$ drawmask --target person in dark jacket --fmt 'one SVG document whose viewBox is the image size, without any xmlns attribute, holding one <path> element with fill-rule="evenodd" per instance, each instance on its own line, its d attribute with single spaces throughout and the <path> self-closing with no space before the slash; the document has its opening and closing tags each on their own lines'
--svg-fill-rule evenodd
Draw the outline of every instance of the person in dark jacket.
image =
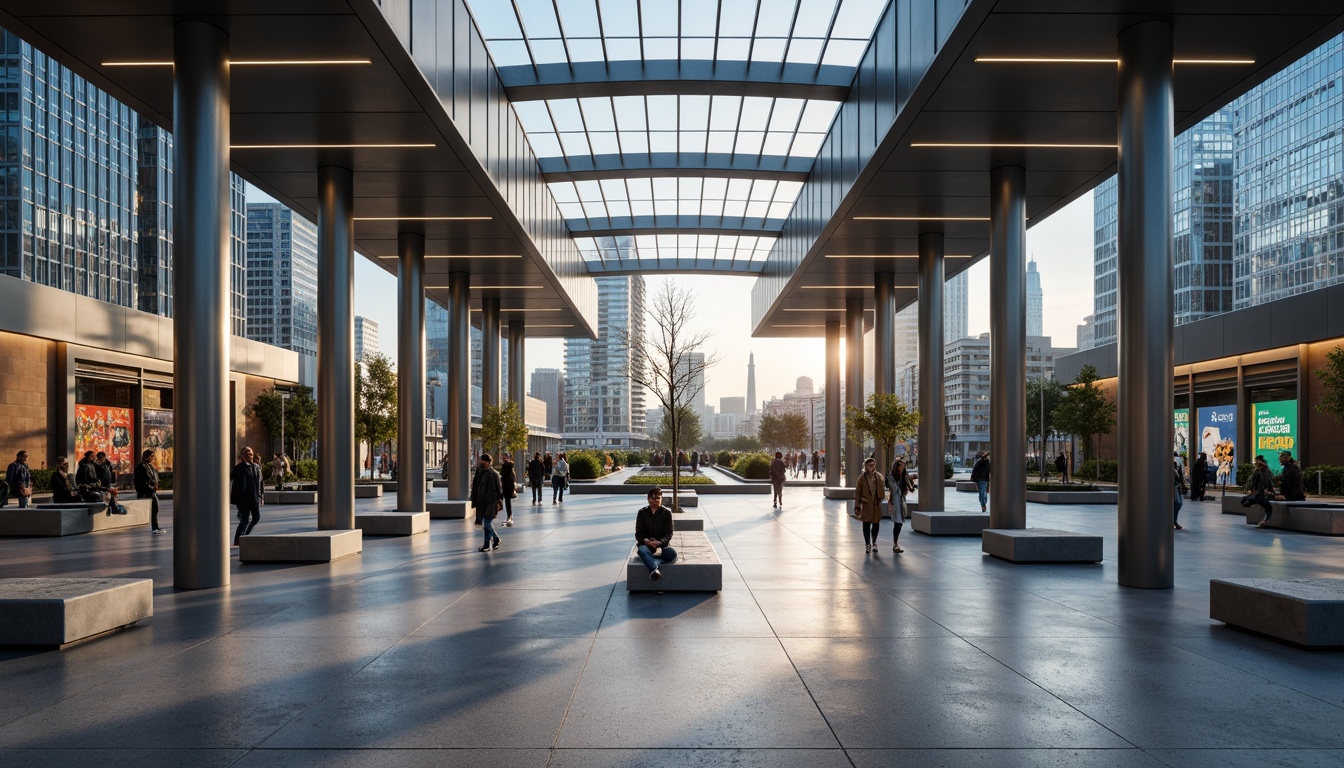
<svg viewBox="0 0 1344 768">
<path fill-rule="evenodd" d="M 98 470 L 95 461 L 94 451 L 86 451 L 78 464 L 75 480 L 76 491 L 85 502 L 94 503 L 104 500 L 99 488 Z"/>
<path fill-rule="evenodd" d="M 1200 452 L 1191 466 L 1190 479 L 1190 488 L 1189 499 L 1194 500 L 1205 500 L 1205 491 L 1208 479 L 1208 461 L 1206 452 Z"/>
<path fill-rule="evenodd" d="M 60 504 L 76 503 L 80 501 L 73 478 L 69 474 L 69 468 L 68 459 L 63 456 L 57 459 L 55 472 L 53 474 L 51 483 L 53 495 L 53 503 Z"/>
<path fill-rule="evenodd" d="M 1295 461 L 1289 452 L 1285 451 L 1279 455 L 1282 468 L 1279 491 L 1286 501 L 1306 501 L 1303 473 L 1301 467 Z"/>
<path fill-rule="evenodd" d="M 256 524 L 260 519 L 260 507 L 264 502 L 264 488 L 262 475 L 259 465 L 254 462 L 254 453 L 250 447 L 244 447 L 239 453 L 239 463 L 233 467 L 230 477 L 230 500 L 238 509 L 239 522 L 232 545 L 239 546 L 240 538 L 251 533 Z"/>
<path fill-rule="evenodd" d="M 700 461 L 700 455 L 698 451 L 693 451 L 690 458 L 690 462 L 691 470 L 693 475 L 698 474 L 698 470 Z"/>
<path fill-rule="evenodd" d="M 1252 505 L 1260 505 L 1264 510 L 1266 517 L 1256 525 L 1262 528 L 1268 525 L 1273 511 L 1271 503 L 1274 494 L 1273 481 L 1273 476 L 1263 456 L 1257 455 L 1254 461 L 1254 470 L 1249 480 L 1247 488 L 1252 496 Z"/>
<path fill-rule="evenodd" d="M 18 505 L 20 509 L 28 507 L 33 489 L 33 481 L 30 470 L 27 465 L 28 455 L 27 451 L 18 451 L 15 460 L 7 468 L 5 479 L 9 493 L 18 497 Z M 0 507 L 6 506 L 8 501 L 7 495 L 0 503 Z"/>
<path fill-rule="evenodd" d="M 982 513 L 987 511 L 988 490 L 991 472 L 990 455 L 987 451 L 980 454 L 971 472 L 971 480 L 977 484 Z"/>
<path fill-rule="evenodd" d="M 110 496 L 117 483 L 117 475 L 115 467 L 105 453 L 100 451 L 96 456 L 95 467 L 97 472 L 99 485 L 102 491 Z"/>
<path fill-rule="evenodd" d="M 660 565 L 675 562 L 678 553 L 669 545 L 673 535 L 673 525 L 671 511 L 661 505 L 663 490 L 654 486 L 647 494 L 648 505 L 638 511 L 636 520 L 635 533 L 638 555 L 649 570 L 651 580 L 656 582 L 662 579 Z"/>
<path fill-rule="evenodd" d="M 546 452 L 543 459 L 544 473 L 544 480 L 550 480 L 552 473 L 554 460 L 550 452 Z"/>
<path fill-rule="evenodd" d="M 1063 483 L 1068 483 L 1068 460 L 1064 453 L 1061 451 L 1055 460 L 1055 468 L 1061 475 Z"/>
<path fill-rule="evenodd" d="M 500 474 L 503 493 L 503 499 L 506 516 L 505 527 L 513 527 L 511 500 L 517 496 L 515 465 L 509 453 L 503 453 Z"/>
<path fill-rule="evenodd" d="M 777 507 L 782 508 L 782 489 L 786 478 L 787 468 L 781 452 L 776 451 L 774 460 L 770 463 L 770 480 L 773 492 L 772 501 L 772 508 Z"/>
<path fill-rule="evenodd" d="M 473 479 L 470 500 L 477 516 L 483 526 L 484 544 L 478 551 L 485 552 L 499 548 L 501 541 L 494 528 L 494 520 L 502 504 L 503 489 L 499 473 L 491 467 L 492 457 L 487 453 L 482 452 L 479 457 L 479 463 Z"/>
<path fill-rule="evenodd" d="M 545 466 L 541 459 L 541 454 L 536 452 L 527 467 L 527 474 L 529 485 L 532 491 L 532 505 L 538 505 L 542 503 L 542 485 L 545 474 Z"/>
<path fill-rule="evenodd" d="M 157 471 L 153 463 L 155 451 L 148 449 L 142 452 L 142 461 L 135 467 L 134 482 L 137 498 L 143 499 L 147 498 L 151 500 L 151 529 L 153 534 L 161 534 L 166 531 L 159 526 L 159 500 L 157 494 L 159 487 L 159 481 Z"/>
</svg>

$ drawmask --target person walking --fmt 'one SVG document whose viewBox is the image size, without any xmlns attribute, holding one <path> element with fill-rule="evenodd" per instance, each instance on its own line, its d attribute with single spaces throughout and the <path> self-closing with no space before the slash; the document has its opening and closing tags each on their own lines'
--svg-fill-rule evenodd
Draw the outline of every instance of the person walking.
<svg viewBox="0 0 1344 768">
<path fill-rule="evenodd" d="M 977 486 L 982 513 L 987 512 L 988 491 L 991 472 L 990 457 L 989 451 L 985 451 L 978 455 L 977 461 L 972 468 L 971 479 Z"/>
<path fill-rule="evenodd" d="M 786 466 L 783 460 L 781 452 L 776 451 L 774 460 L 770 463 L 770 480 L 773 492 L 772 501 L 772 508 L 782 508 L 782 490 L 786 477 Z"/>
<path fill-rule="evenodd" d="M 255 454 L 250 447 L 244 447 L 239 454 L 239 463 L 234 466 L 230 475 L 230 501 L 237 507 L 239 522 L 233 541 L 233 546 L 239 546 L 240 538 L 251 533 L 260 518 L 260 507 L 264 502 L 264 485 L 260 468 L 255 462 Z"/>
<path fill-rule="evenodd" d="M 8 465 L 5 478 L 9 493 L 18 497 L 18 506 L 21 510 L 29 506 L 33 488 L 32 476 L 27 463 L 29 455 L 27 451 L 18 451 L 14 462 Z M 0 503 L 0 507 L 7 506 L 8 500 L 7 495 Z"/>
<path fill-rule="evenodd" d="M 286 457 L 280 452 L 275 452 L 273 455 L 271 477 L 275 484 L 276 491 L 283 491 L 285 477 L 289 469 L 289 463 Z"/>
<path fill-rule="evenodd" d="M 80 501 L 75 484 L 69 473 L 68 459 L 63 456 L 57 459 L 55 471 L 52 478 L 53 504 L 64 504 L 75 503 Z"/>
<path fill-rule="evenodd" d="M 1282 468 L 1279 491 L 1286 501 L 1306 501 L 1303 471 L 1288 451 L 1282 451 L 1279 456 Z"/>
<path fill-rule="evenodd" d="M 899 545 L 899 537 L 903 527 L 903 520 L 911 518 L 907 502 L 907 494 L 914 489 L 914 483 L 908 472 L 904 456 L 896 458 L 885 482 L 890 492 L 891 516 L 893 523 L 893 552 L 898 554 L 904 551 Z M 874 536 L 873 547 L 877 546 L 876 536 Z"/>
<path fill-rule="evenodd" d="M 812 479 L 818 479 L 819 477 L 820 456 L 818 451 L 812 450 L 811 457 Z"/>
<path fill-rule="evenodd" d="M 517 496 L 515 465 L 509 453 L 503 453 L 500 471 L 501 482 L 503 491 L 503 502 L 506 513 L 505 527 L 513 527 L 512 512 L 512 499 Z"/>
<path fill-rule="evenodd" d="M 542 461 L 540 452 L 535 452 L 532 460 L 528 463 L 527 470 L 528 481 L 532 492 L 532 505 L 540 505 L 542 502 L 542 485 L 545 472 L 545 467 Z"/>
<path fill-rule="evenodd" d="M 562 452 L 558 454 L 557 461 L 553 468 L 552 476 L 553 500 L 553 504 L 559 503 L 563 503 L 563 496 L 568 484 L 570 468 L 566 458 L 566 454 Z"/>
<path fill-rule="evenodd" d="M 1206 452 L 1200 452 L 1191 466 L 1190 479 L 1190 488 L 1189 499 L 1205 501 L 1205 492 L 1208 479 L 1208 461 Z"/>
<path fill-rule="evenodd" d="M 449 453 L 445 453 L 441 462 L 441 479 L 447 480 L 449 475 L 451 462 Z"/>
<path fill-rule="evenodd" d="M 142 452 L 141 460 L 137 465 L 134 472 L 134 486 L 138 499 L 151 499 L 151 533 L 156 534 L 161 534 L 166 531 L 160 527 L 158 518 L 160 507 L 157 493 L 159 489 L 159 478 L 153 462 L 154 458 L 154 450 L 147 449 Z"/>
<path fill-rule="evenodd" d="M 855 509 L 854 516 L 861 521 L 866 553 L 871 554 L 878 540 L 881 516 L 881 504 L 884 494 L 884 480 L 881 474 L 876 472 L 876 460 L 870 456 L 864 461 L 862 473 L 858 477 L 855 488 Z"/>
<path fill-rule="evenodd" d="M 549 451 L 544 454 L 543 462 L 544 470 L 544 480 L 549 482 L 552 478 L 554 465 L 553 459 L 551 454 Z"/>
<path fill-rule="evenodd" d="M 1183 530 L 1183 526 L 1179 525 L 1179 513 L 1183 505 L 1183 495 L 1187 489 L 1185 478 L 1179 464 L 1173 467 L 1174 493 L 1174 503 L 1173 526 L 1174 530 Z"/>
<path fill-rule="evenodd" d="M 697 450 L 693 450 L 690 459 L 690 463 L 692 475 L 698 474 L 698 470 L 700 459 L 700 455 Z"/>
<path fill-rule="evenodd" d="M 500 475 L 491 467 L 492 457 L 484 452 L 479 455 L 477 470 L 474 475 L 470 499 L 478 519 L 483 527 L 484 542 L 478 551 L 485 552 L 499 548 L 501 541 L 494 528 L 494 520 L 503 505 L 503 489 Z"/>
<path fill-rule="evenodd" d="M 1271 502 L 1274 494 L 1273 477 L 1262 455 L 1257 455 L 1254 460 L 1254 470 L 1248 482 L 1248 490 L 1252 496 L 1251 505 L 1258 505 L 1262 507 L 1265 513 L 1264 519 L 1256 525 L 1261 528 L 1267 527 L 1273 513 Z"/>
<path fill-rule="evenodd" d="M 1062 482 L 1066 484 L 1069 483 L 1068 460 L 1063 452 L 1060 452 L 1055 461 L 1055 465 L 1056 469 L 1060 474 L 1062 478 Z"/>
</svg>

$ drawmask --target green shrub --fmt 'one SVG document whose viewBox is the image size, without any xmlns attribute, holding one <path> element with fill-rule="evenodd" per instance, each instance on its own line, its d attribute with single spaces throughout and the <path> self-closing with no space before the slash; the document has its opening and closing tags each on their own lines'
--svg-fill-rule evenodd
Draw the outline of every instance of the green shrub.
<svg viewBox="0 0 1344 768">
<path fill-rule="evenodd" d="M 316 481 L 318 478 L 318 462 L 314 459 L 301 459 L 294 463 L 294 471 L 299 480 L 310 481 Z"/>
<path fill-rule="evenodd" d="M 1303 471 L 1303 483 L 1308 494 L 1317 494 L 1317 472 L 1321 473 L 1321 482 L 1320 493 L 1327 495 L 1344 495 L 1344 467 L 1325 465 L 1306 466 Z"/>
<path fill-rule="evenodd" d="M 51 492 L 51 479 L 55 472 L 55 469 L 37 469 L 31 468 L 29 469 L 33 483 L 33 493 Z M 13 495 L 18 495 L 15 491 Z"/>
<path fill-rule="evenodd" d="M 605 453 L 599 454 L 595 451 L 589 450 L 581 450 L 567 453 L 566 457 L 570 468 L 570 476 L 574 479 L 587 480 L 596 479 L 602 475 L 605 459 Z"/>
<path fill-rule="evenodd" d="M 1118 477 L 1118 462 L 1114 460 L 1089 460 L 1083 462 L 1075 474 L 1077 478 L 1108 482 L 1116 482 Z"/>
<path fill-rule="evenodd" d="M 945 461 L 944 468 L 944 479 L 952 479 L 954 475 L 954 467 L 953 462 L 949 461 Z"/>
<path fill-rule="evenodd" d="M 631 450 L 626 453 L 627 466 L 640 466 L 647 465 L 649 461 L 649 455 L 647 451 L 643 450 Z"/>
<path fill-rule="evenodd" d="M 1255 468 L 1253 463 L 1244 463 L 1237 466 L 1236 473 L 1236 484 L 1241 487 L 1246 487 Z"/>
<path fill-rule="evenodd" d="M 732 452 L 727 450 L 723 450 L 718 452 L 716 456 L 716 462 L 719 466 L 728 467 L 732 467 L 734 463 L 734 456 Z"/>
<path fill-rule="evenodd" d="M 672 474 L 639 473 L 627 479 L 624 484 L 639 485 L 658 485 L 670 489 L 672 484 Z M 680 487 L 695 485 L 703 486 L 716 485 L 715 481 L 711 478 L 701 475 L 694 476 L 683 474 L 678 482 Z"/>
<path fill-rule="evenodd" d="M 158 476 L 159 478 L 159 490 L 171 490 L 173 487 L 173 472 L 168 471 L 166 472 L 160 472 Z"/>
<path fill-rule="evenodd" d="M 772 457 L 764 453 L 749 453 L 738 457 L 733 466 L 733 471 L 740 476 L 747 479 L 769 479 Z"/>
<path fill-rule="evenodd" d="M 623 467 L 628 466 L 626 453 L 620 449 L 612 448 L 608 448 L 604 450 L 604 463 L 605 461 L 605 456 L 610 456 L 614 467 Z"/>
</svg>

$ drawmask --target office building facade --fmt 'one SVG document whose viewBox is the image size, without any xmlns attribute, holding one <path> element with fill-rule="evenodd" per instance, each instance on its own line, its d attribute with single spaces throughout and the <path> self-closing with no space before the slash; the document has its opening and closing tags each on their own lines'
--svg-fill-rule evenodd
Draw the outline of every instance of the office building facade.
<svg viewBox="0 0 1344 768">
<path fill-rule="evenodd" d="M 968 332 L 968 277 L 966 271 L 946 280 L 944 296 L 944 344 L 965 337 Z M 896 368 L 917 360 L 919 333 L 917 305 L 912 304 L 896 314 L 894 355 Z"/>
<path fill-rule="evenodd" d="M 315 225 L 278 203 L 253 203 L 247 205 L 247 337 L 259 341 L 295 351 L 303 356 L 315 358 L 317 353 L 317 233 Z"/>
<path fill-rule="evenodd" d="M 360 316 L 354 316 L 354 345 L 356 362 L 362 362 L 365 356 L 375 354 L 380 351 L 379 340 L 379 328 L 376 322 L 366 317 Z"/>
<path fill-rule="evenodd" d="M 650 426 L 646 421 L 646 392 L 630 380 L 628 373 L 634 362 L 626 335 L 632 340 L 642 340 L 645 330 L 645 281 L 641 275 L 596 276 L 598 291 L 598 340 L 571 338 L 565 340 L 565 361 L 564 444 L 574 447 L 634 446 L 648 443 Z"/>
<path fill-rule="evenodd" d="M 1026 265 L 1026 308 L 1027 336 L 1043 336 L 1043 292 L 1041 282 L 1041 277 L 1033 257 Z"/>
<path fill-rule="evenodd" d="M 530 396 L 545 403 L 547 416 L 545 427 L 548 432 L 561 432 L 563 427 L 564 410 L 564 371 L 552 368 L 539 368 L 532 371 L 530 385 Z"/>
</svg>

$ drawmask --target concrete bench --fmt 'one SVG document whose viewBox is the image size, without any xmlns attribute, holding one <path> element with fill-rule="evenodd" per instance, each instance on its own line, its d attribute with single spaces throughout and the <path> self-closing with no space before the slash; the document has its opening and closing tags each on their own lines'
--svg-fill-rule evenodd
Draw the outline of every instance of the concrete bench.
<svg viewBox="0 0 1344 768">
<path fill-rule="evenodd" d="M 671 545 L 678 553 L 677 560 L 660 568 L 663 579 L 657 582 L 650 580 L 650 573 L 638 555 L 636 547 L 632 547 L 630 559 L 627 564 L 627 591 L 634 592 L 716 592 L 723 590 L 722 562 L 704 532 L 685 531 L 674 534 Z"/>
<path fill-rule="evenodd" d="M 1015 563 L 1098 563 L 1103 559 L 1103 537 L 1052 529 L 997 529 L 987 528 L 982 533 L 982 551 L 992 556 Z"/>
<path fill-rule="evenodd" d="M 1095 491 L 1037 491 L 1027 490 L 1025 496 L 1027 502 L 1047 504 L 1118 504 L 1118 491 L 1099 490 Z"/>
<path fill-rule="evenodd" d="M 449 480 L 445 479 L 437 479 L 432 481 L 432 488 L 445 488 L 449 487 Z"/>
<path fill-rule="evenodd" d="M 29 646 L 62 647 L 131 625 L 153 615 L 153 582 L 149 579 L 75 578 L 17 578 L 0 580 L 0 646 Z"/>
<path fill-rule="evenodd" d="M 990 524 L 990 515 L 982 513 L 975 513 L 951 511 L 913 511 L 911 517 L 911 528 L 917 532 L 934 536 L 979 536 Z"/>
<path fill-rule="evenodd" d="M 451 500 L 443 502 L 426 502 L 426 508 L 432 519 L 466 519 L 467 511 L 470 506 L 470 502 L 466 500 Z"/>
<path fill-rule="evenodd" d="M 972 481 L 956 481 L 955 486 L 955 490 L 959 492 L 972 492 L 970 493 L 978 492 L 978 486 L 976 482 Z"/>
<path fill-rule="evenodd" d="M 381 484 L 356 484 L 354 488 L 355 499 L 368 498 L 381 498 L 385 490 Z"/>
<path fill-rule="evenodd" d="M 855 488 L 847 486 L 826 486 L 823 490 L 823 494 L 825 499 L 853 500 L 855 496 Z M 785 490 L 787 491 L 789 483 L 785 482 Z"/>
<path fill-rule="evenodd" d="M 703 517 L 683 514 L 673 514 L 673 523 L 674 531 L 705 531 L 705 521 Z"/>
<path fill-rule="evenodd" d="M 1329 505 L 1319 502 L 1304 501 L 1290 502 L 1277 501 L 1271 503 L 1273 514 L 1265 527 L 1270 528 L 1333 536 L 1344 536 L 1344 505 Z M 1247 524 L 1259 524 L 1264 518 L 1264 509 L 1257 504 L 1244 509 Z"/>
<path fill-rule="evenodd" d="M 1210 619 L 1308 647 L 1344 647 L 1344 579 L 1213 579 L 1210 583 Z"/>
<path fill-rule="evenodd" d="M 299 490 L 293 490 L 279 491 L 269 490 L 264 492 L 264 500 L 266 504 L 281 505 L 311 505 L 317 503 L 317 491 Z"/>
<path fill-rule="evenodd" d="M 253 534 L 243 536 L 240 540 L 240 562 L 329 562 L 360 553 L 362 549 L 362 532 L 358 529 L 348 530 L 325 530 L 278 534 Z"/>
<path fill-rule="evenodd" d="M 356 513 L 355 518 L 355 527 L 363 531 L 363 535 L 408 536 L 428 532 L 430 523 L 430 513 L 426 512 L 378 512 Z"/>
<path fill-rule="evenodd" d="M 118 503 L 126 509 L 126 515 L 115 514 L 110 516 L 106 515 L 107 505 L 103 502 L 41 505 L 20 510 L 14 507 L 0 508 L 0 536 L 57 537 L 109 530 L 113 530 L 148 526 L 151 519 L 152 499 L 120 499 Z"/>
</svg>

